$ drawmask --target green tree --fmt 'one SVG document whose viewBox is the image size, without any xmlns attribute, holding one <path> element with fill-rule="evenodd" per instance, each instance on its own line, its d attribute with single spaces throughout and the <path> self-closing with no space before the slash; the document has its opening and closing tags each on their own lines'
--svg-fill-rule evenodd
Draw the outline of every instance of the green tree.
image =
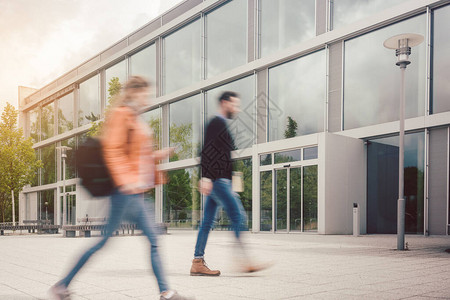
<svg viewBox="0 0 450 300">
<path fill-rule="evenodd" d="M 108 103 L 106 107 L 106 114 L 110 108 L 111 109 L 112 106 L 120 93 L 122 86 L 120 82 L 118 77 L 112 77 L 110 81 L 108 83 Z M 92 114 L 92 116 L 88 117 L 89 116 L 85 117 L 92 120 L 91 125 L 92 125 L 87 133 L 87 136 L 92 137 L 98 136 L 99 135 L 104 122 L 103 120 L 101 121 L 97 121 L 97 117 L 96 116 Z"/>
<path fill-rule="evenodd" d="M 37 171 L 42 165 L 41 161 L 36 158 L 35 150 L 32 147 L 33 143 L 31 138 L 26 139 L 23 135 L 22 129 L 17 127 L 17 121 L 18 113 L 12 105 L 8 103 L 1 116 L 0 131 L 0 212 L 2 222 L 12 221 L 12 210 L 11 191 L 14 191 L 14 195 L 18 198 L 19 193 L 25 185 L 31 184 Z M 15 201 L 15 208 L 16 218 L 18 215 L 18 201 Z"/>
<path fill-rule="evenodd" d="M 286 129 L 284 135 L 285 138 L 291 138 L 297 136 L 297 134 L 296 132 L 298 128 L 298 125 L 296 121 L 289 116 L 287 117 L 288 121 L 286 127 Z"/>
</svg>

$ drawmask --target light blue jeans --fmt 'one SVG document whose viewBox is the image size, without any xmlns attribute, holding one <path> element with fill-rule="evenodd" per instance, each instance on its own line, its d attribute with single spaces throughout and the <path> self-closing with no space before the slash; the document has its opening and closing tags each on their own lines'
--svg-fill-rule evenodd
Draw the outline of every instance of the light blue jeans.
<svg viewBox="0 0 450 300">
<path fill-rule="evenodd" d="M 169 290 L 169 288 L 158 251 L 157 235 L 153 216 L 150 212 L 150 208 L 146 204 L 142 194 L 128 195 L 122 194 L 116 189 L 111 196 L 110 212 L 106 229 L 106 233 L 99 242 L 85 252 L 65 278 L 58 282 L 57 285 L 63 285 L 67 287 L 75 276 L 92 255 L 103 247 L 124 219 L 137 224 L 138 228 L 141 229 L 151 244 L 151 262 L 154 274 L 157 280 L 160 292 Z"/>
<path fill-rule="evenodd" d="M 220 206 L 223 206 L 227 214 L 231 221 L 232 229 L 239 244 L 242 248 L 242 242 L 240 238 L 242 230 L 247 230 L 246 221 L 246 214 L 238 194 L 232 191 L 231 180 L 223 178 L 219 178 L 213 182 L 213 187 L 211 192 L 206 199 L 204 207 L 204 213 L 202 223 L 199 230 L 194 255 L 195 258 L 203 258 L 209 233 L 211 229 L 216 216 L 217 211 Z"/>
</svg>

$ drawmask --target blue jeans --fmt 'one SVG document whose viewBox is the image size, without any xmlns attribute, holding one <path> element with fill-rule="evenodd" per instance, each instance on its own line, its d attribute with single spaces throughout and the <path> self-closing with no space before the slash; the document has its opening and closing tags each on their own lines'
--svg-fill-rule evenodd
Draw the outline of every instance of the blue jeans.
<svg viewBox="0 0 450 300">
<path fill-rule="evenodd" d="M 212 227 L 217 211 L 220 206 L 223 206 L 227 214 L 231 221 L 232 229 L 236 238 L 241 245 L 242 246 L 240 238 L 242 230 L 246 230 L 246 214 L 238 194 L 232 191 L 231 180 L 223 178 L 219 178 L 213 182 L 213 187 L 211 192 L 206 199 L 204 207 L 204 213 L 202 223 L 199 230 L 194 255 L 195 258 L 202 258 L 204 255 L 206 245 L 209 233 Z"/>
<path fill-rule="evenodd" d="M 56 284 L 67 287 L 78 272 L 93 254 L 102 248 L 117 229 L 124 218 L 129 221 L 137 224 L 149 241 L 151 245 L 151 262 L 154 274 L 157 280 L 160 292 L 169 290 L 169 288 L 158 251 L 157 236 L 157 230 L 152 215 L 149 208 L 144 201 L 144 197 L 140 194 L 130 195 L 121 194 L 118 190 L 115 190 L 111 197 L 110 213 L 106 227 L 106 233 L 99 242 L 85 252 L 65 278 Z"/>
</svg>

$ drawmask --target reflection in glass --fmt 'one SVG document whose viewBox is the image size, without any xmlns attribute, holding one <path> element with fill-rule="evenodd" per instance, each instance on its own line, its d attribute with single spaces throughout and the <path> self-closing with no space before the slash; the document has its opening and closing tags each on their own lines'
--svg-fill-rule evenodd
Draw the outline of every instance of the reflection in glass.
<svg viewBox="0 0 450 300">
<path fill-rule="evenodd" d="M 397 233 L 397 227 L 398 172 L 398 159 L 399 155 L 398 146 L 398 136 L 372 140 L 368 142 L 368 156 L 367 179 L 368 185 L 367 189 L 368 205 L 367 211 L 368 213 L 368 233 Z M 406 202 L 405 229 L 405 233 L 423 234 L 424 232 L 424 157 L 424 132 L 405 134 L 404 173 L 404 194 Z"/>
<path fill-rule="evenodd" d="M 79 91 L 79 98 L 78 121 L 78 126 L 80 126 L 99 120 L 101 112 L 100 106 L 99 87 L 99 75 L 96 75 L 85 81 L 80 84 Z"/>
<path fill-rule="evenodd" d="M 290 204 L 290 231 L 301 231 L 302 220 L 301 193 L 301 167 L 297 168 L 291 168 L 290 171 L 290 200 L 289 198 Z"/>
<path fill-rule="evenodd" d="M 252 159 L 251 158 L 238 160 L 233 161 L 233 171 L 239 171 L 243 173 L 244 192 L 238 193 L 242 202 L 244 209 L 246 213 L 246 224 L 249 231 L 252 227 Z"/>
<path fill-rule="evenodd" d="M 43 168 L 41 170 L 41 184 L 43 185 L 53 183 L 57 182 L 56 181 L 56 155 L 55 144 L 51 144 L 51 145 L 44 147 L 40 149 L 41 153 L 41 159 L 43 164 Z"/>
<path fill-rule="evenodd" d="M 356 21 L 361 20 L 369 16 L 394 6 L 408 0 L 366 0 L 362 1 L 346 0 L 334 0 L 330 1 L 332 6 L 332 23 L 333 30 L 344 25 L 352 23 Z"/>
<path fill-rule="evenodd" d="M 450 91 L 448 81 L 449 76 L 450 78 L 450 62 L 448 55 L 450 52 L 450 39 L 448 38 L 450 26 L 450 6 L 445 7 L 434 11 L 434 23 L 433 30 L 434 28 L 433 45 L 433 78 L 432 82 L 433 88 L 432 95 L 432 113 L 437 113 L 450 111 Z"/>
<path fill-rule="evenodd" d="M 55 118 L 54 103 L 52 102 L 43 107 L 42 106 L 41 115 L 41 140 L 44 140 L 54 136 L 55 126 Z"/>
<path fill-rule="evenodd" d="M 127 79 L 126 62 L 122 61 L 111 67 L 105 70 L 105 80 L 106 78 L 105 93 L 107 101 L 105 105 L 107 106 L 112 104 L 112 101 L 114 101 L 116 96 L 120 94 L 120 90 L 123 85 Z"/>
<path fill-rule="evenodd" d="M 304 148 L 303 150 L 304 160 L 317 159 L 318 157 L 318 147 L 310 147 L 308 148 Z"/>
<path fill-rule="evenodd" d="M 31 183 L 31 186 L 37 186 L 39 185 L 40 169 L 37 169 L 35 172 L 35 174 Z M 40 159 L 40 149 L 35 149 L 35 154 L 37 159 Z"/>
<path fill-rule="evenodd" d="M 301 159 L 301 150 L 299 149 L 295 150 L 293 150 L 275 153 L 274 152 L 274 156 L 275 164 L 280 163 L 291 162 L 296 161 L 300 161 Z"/>
<path fill-rule="evenodd" d="M 193 168 L 181 169 L 168 172 L 168 184 L 164 185 L 163 190 L 164 194 L 163 205 L 163 221 L 171 227 L 182 228 L 198 228 L 200 221 L 201 198 L 197 188 L 199 176 L 199 170 L 198 166 Z"/>
<path fill-rule="evenodd" d="M 276 231 L 287 231 L 287 169 L 276 170 Z"/>
<path fill-rule="evenodd" d="M 219 98 L 224 91 L 232 91 L 238 93 L 241 101 L 241 111 L 237 116 L 237 118 L 228 121 L 229 128 L 234 138 L 235 145 L 237 149 L 242 149 L 251 147 L 255 143 L 254 134 L 254 126 L 256 115 L 255 99 L 254 76 L 249 76 L 207 91 L 207 100 L 206 104 L 207 114 L 207 120 L 209 120 L 218 113 L 219 105 Z"/>
<path fill-rule="evenodd" d="M 71 150 L 66 150 L 66 154 L 67 156 L 65 160 L 66 167 L 65 174 L 65 179 L 67 179 L 76 178 L 75 157 L 76 143 L 76 139 L 77 138 L 74 137 L 61 141 L 61 146 L 67 146 L 73 149 Z M 63 176 L 63 169 L 62 160 L 61 163 L 61 176 Z"/>
<path fill-rule="evenodd" d="M 318 225 L 317 221 L 318 209 L 317 204 L 318 194 L 317 190 L 318 184 L 318 169 L 317 164 L 313 166 L 305 166 L 303 169 L 303 231 L 317 231 Z"/>
<path fill-rule="evenodd" d="M 152 110 L 151 110 L 142 114 L 141 116 L 143 120 L 147 123 L 152 131 L 153 135 L 154 150 L 158 150 L 160 149 L 161 141 L 161 108 L 157 108 Z"/>
<path fill-rule="evenodd" d="M 260 166 L 271 165 L 272 163 L 272 154 L 264 154 L 260 155 Z"/>
<path fill-rule="evenodd" d="M 314 37 L 315 35 L 315 0 L 309 0 L 305 1 L 291 0 L 278 1 L 268 0 L 260 0 L 261 18 L 261 58 L 277 51 Z"/>
<path fill-rule="evenodd" d="M 67 211 L 66 218 L 66 224 L 71 225 L 75 225 L 77 220 L 76 215 L 76 194 L 67 194 L 66 197 L 66 207 Z M 60 198 L 60 221 L 62 225 L 63 211 L 63 204 L 64 194 L 63 187 L 61 187 L 60 190 L 61 195 Z M 66 193 L 75 192 L 76 190 L 76 185 L 69 185 L 71 186 L 66 186 L 65 191 L 66 189 Z"/>
<path fill-rule="evenodd" d="M 74 127 L 74 95 L 75 94 L 71 93 L 57 100 L 58 102 L 58 134 L 64 133 L 64 132 L 72 130 Z"/>
<path fill-rule="evenodd" d="M 153 44 L 134 54 L 130 58 L 130 71 L 131 75 L 136 75 L 144 77 L 151 82 L 151 86 L 154 87 L 156 78 L 156 48 L 155 44 Z"/>
<path fill-rule="evenodd" d="M 201 24 L 200 19 L 195 21 L 164 38 L 163 42 L 164 47 L 163 60 L 163 94 L 167 94 L 174 91 L 199 81 L 201 77 Z"/>
<path fill-rule="evenodd" d="M 386 39 L 398 34 L 406 33 L 415 33 L 426 36 L 426 18 L 424 14 L 345 42 L 344 89 L 344 129 L 350 129 L 399 120 L 400 79 L 401 79 L 399 68 L 395 65 L 396 59 L 394 50 L 388 50 L 382 46 Z M 405 117 L 410 118 L 424 115 L 424 105 L 426 82 L 425 64 L 426 60 L 426 42 L 413 48 L 410 56 L 411 64 L 407 67 L 406 78 L 406 102 Z"/>
<path fill-rule="evenodd" d="M 55 224 L 55 216 L 54 212 L 55 204 L 54 197 L 55 199 L 55 191 L 56 190 L 52 189 L 51 190 L 47 190 L 41 191 L 38 192 L 39 201 L 38 202 L 38 216 L 39 220 L 49 220 L 51 224 Z"/>
<path fill-rule="evenodd" d="M 169 139 L 170 147 L 175 147 L 175 153 L 170 159 L 170 161 L 180 160 L 197 157 L 199 154 L 201 139 L 200 137 L 201 133 L 201 96 L 199 94 L 177 102 L 169 104 L 169 118 L 170 122 L 169 129 Z"/>
<path fill-rule="evenodd" d="M 233 0 L 211 12 L 206 15 L 206 35 L 207 79 L 223 72 L 245 64 L 247 61 L 247 7 L 248 4 L 246 0 Z"/>
<path fill-rule="evenodd" d="M 260 213 L 260 231 L 272 231 L 272 171 L 264 171 L 260 173 L 260 197 L 261 205 L 260 203 L 261 208 Z"/>
<path fill-rule="evenodd" d="M 309 134 L 323 131 L 324 125 L 324 114 L 326 83 L 326 64 L 325 51 L 320 51 L 269 69 L 269 141 L 279 140 L 296 136 Z"/>
<path fill-rule="evenodd" d="M 35 143 L 39 141 L 40 130 L 40 126 L 39 119 L 40 121 L 39 114 L 39 108 L 31 109 L 28 113 L 29 135 L 32 139 L 34 144 Z"/>
</svg>

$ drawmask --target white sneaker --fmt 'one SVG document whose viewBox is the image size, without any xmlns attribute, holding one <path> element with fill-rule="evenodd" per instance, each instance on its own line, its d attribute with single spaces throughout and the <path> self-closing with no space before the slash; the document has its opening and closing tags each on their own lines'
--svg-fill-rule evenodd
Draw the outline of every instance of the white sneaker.
<svg viewBox="0 0 450 300">
<path fill-rule="evenodd" d="M 70 300 L 70 294 L 69 290 L 65 287 L 61 285 L 54 285 L 48 290 L 48 294 L 51 300 Z"/>
<path fill-rule="evenodd" d="M 164 296 L 162 295 L 160 296 L 160 300 L 169 300 L 167 299 L 174 300 L 192 300 L 195 298 L 182 297 L 184 296 L 179 295 L 176 291 L 170 290 L 169 292 L 168 290 L 168 295 Z"/>
</svg>

